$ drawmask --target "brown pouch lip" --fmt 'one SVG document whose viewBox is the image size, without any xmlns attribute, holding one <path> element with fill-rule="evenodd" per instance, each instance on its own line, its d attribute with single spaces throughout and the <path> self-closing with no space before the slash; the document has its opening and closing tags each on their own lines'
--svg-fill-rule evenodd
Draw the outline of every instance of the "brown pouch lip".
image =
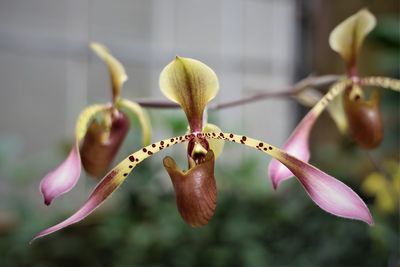
<svg viewBox="0 0 400 267">
<path fill-rule="evenodd" d="M 379 103 L 380 97 L 378 90 L 374 90 L 371 95 L 369 100 L 357 99 L 351 100 L 348 94 L 344 93 L 344 104 L 346 115 L 348 121 L 349 127 L 351 134 L 356 142 L 362 147 L 366 149 L 372 149 L 377 147 L 381 142 L 383 138 L 384 134 L 384 129 L 383 122 L 380 111 L 380 107 Z"/>
<path fill-rule="evenodd" d="M 182 171 L 177 165 L 173 158 L 168 156 L 164 158 L 163 163 L 172 181 L 176 196 L 176 201 L 178 209 L 185 222 L 194 227 L 200 227 L 207 224 L 214 214 L 216 206 L 217 196 L 216 183 L 214 175 L 214 154 L 211 150 L 206 153 L 204 162 L 195 165 L 186 172 Z"/>
<path fill-rule="evenodd" d="M 83 141 L 80 151 L 82 164 L 86 172 L 94 177 L 101 178 L 106 173 L 120 148 L 129 130 L 130 126 L 129 118 L 122 112 L 118 112 L 118 116 L 113 116 L 112 121 L 107 140 L 103 140 L 102 137 L 106 130 L 98 122 L 93 120 L 90 125 Z"/>
</svg>

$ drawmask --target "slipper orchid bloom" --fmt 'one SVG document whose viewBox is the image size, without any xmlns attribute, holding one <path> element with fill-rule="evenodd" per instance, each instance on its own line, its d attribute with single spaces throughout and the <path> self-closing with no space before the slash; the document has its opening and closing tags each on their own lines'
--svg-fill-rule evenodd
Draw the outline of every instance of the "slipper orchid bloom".
<svg viewBox="0 0 400 267">
<path fill-rule="evenodd" d="M 70 191 L 76 184 L 80 176 L 82 164 L 86 172 L 95 177 L 102 177 L 108 169 L 120 147 L 129 129 L 130 125 L 126 112 L 131 113 L 137 116 L 142 127 L 142 133 L 144 146 L 150 143 L 151 129 L 150 122 L 147 113 L 137 104 L 129 100 L 120 98 L 121 87 L 128 78 L 124 68 L 120 62 L 110 54 L 106 47 L 98 43 L 91 43 L 89 47 L 107 64 L 110 74 L 112 87 L 112 103 L 108 104 L 98 104 L 92 105 L 84 109 L 80 114 L 77 121 L 75 133 L 75 140 L 68 156 L 59 166 L 45 176 L 42 180 L 40 186 L 40 190 L 43 196 L 45 205 L 50 205 L 54 198 Z"/>
<path fill-rule="evenodd" d="M 297 126 L 284 145 L 283 148 L 286 152 L 306 162 L 310 160 L 309 141 L 310 133 L 314 124 L 319 116 L 329 104 L 333 103 L 337 104 L 329 111 L 337 110 L 337 105 L 342 109 L 334 119 L 340 130 L 343 133 L 348 127 L 354 140 L 361 146 L 367 149 L 372 149 L 379 145 L 383 137 L 383 125 L 379 109 L 379 95 L 376 91 L 371 95 L 370 100 L 364 100 L 364 95 L 361 86 L 375 86 L 400 91 L 400 81 L 394 79 L 383 77 L 359 77 L 357 71 L 357 57 L 366 36 L 376 26 L 376 19 L 368 10 L 362 9 L 338 25 L 331 33 L 329 40 L 330 45 L 332 49 L 340 54 L 346 64 L 348 78 L 344 78 L 333 85 L 327 93 L 315 105 L 306 115 Z M 273 159 L 269 165 L 268 172 L 275 190 L 281 182 L 293 176 L 295 174 L 278 161 Z M 336 97 L 340 95 L 344 95 L 342 101 Z"/>
<path fill-rule="evenodd" d="M 202 116 L 207 103 L 216 95 L 218 88 L 218 79 L 214 72 L 202 62 L 188 58 L 178 57 L 165 67 L 160 76 L 160 87 L 166 96 L 181 105 L 187 116 L 191 133 L 162 140 L 147 146 L 129 155 L 106 175 L 98 184 L 82 207 L 67 219 L 37 234 L 34 239 L 45 236 L 78 222 L 85 218 L 104 202 L 125 180 L 135 167 L 143 161 L 158 152 L 174 145 L 182 143 L 188 143 L 187 155 L 189 163 L 189 169 L 185 171 L 180 170 L 175 161 L 170 157 L 165 157 L 163 161 L 164 166 L 170 176 L 175 190 L 178 209 L 184 221 L 194 227 L 198 227 L 207 224 L 214 213 L 217 197 L 214 173 L 215 154 L 212 141 L 226 142 L 227 141 L 246 146 L 267 154 L 284 164 L 297 178 L 313 201 L 324 210 L 337 216 L 360 220 L 372 225 L 373 219 L 366 205 L 353 190 L 340 181 L 309 164 L 265 142 L 242 135 L 222 132 L 208 132 L 202 130 Z"/>
</svg>

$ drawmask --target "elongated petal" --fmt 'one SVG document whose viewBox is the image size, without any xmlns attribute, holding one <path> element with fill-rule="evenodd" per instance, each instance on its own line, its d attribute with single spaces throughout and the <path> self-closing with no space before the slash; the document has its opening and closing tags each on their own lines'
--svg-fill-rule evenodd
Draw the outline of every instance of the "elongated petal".
<svg viewBox="0 0 400 267">
<path fill-rule="evenodd" d="M 97 113 L 106 109 L 107 107 L 103 105 L 94 105 L 83 110 L 79 116 L 76 127 L 75 134 L 75 141 L 67 159 L 60 164 L 57 168 L 47 174 L 42 180 L 40 184 L 40 190 L 43 196 L 45 205 L 50 205 L 53 199 L 61 195 L 70 191 L 76 184 L 80 176 L 81 170 L 81 163 L 79 151 L 79 144 L 85 135 L 90 121 Z"/>
<path fill-rule="evenodd" d="M 286 153 L 282 153 L 281 160 L 291 171 L 298 179 L 312 200 L 321 208 L 328 212 L 341 217 L 352 219 L 362 220 L 370 225 L 373 225 L 373 219 L 367 207 L 360 197 L 350 188 L 340 181 L 309 164 L 299 160 Z"/>
<path fill-rule="evenodd" d="M 162 71 L 160 75 L 159 85 L 161 90 L 167 98 L 181 105 L 187 117 L 192 132 L 200 132 L 202 128 L 202 120 L 203 112 L 208 102 L 214 98 L 218 92 L 219 86 L 218 78 L 213 70 L 203 63 L 199 61 L 190 58 L 176 57 L 176 59 L 167 65 Z"/>
<path fill-rule="evenodd" d="M 368 208 L 359 196 L 350 188 L 340 181 L 313 166 L 294 157 L 276 147 L 262 141 L 250 138 L 246 136 L 237 135 L 230 133 L 205 133 L 205 138 L 216 138 L 241 144 L 240 143 L 268 154 L 278 160 L 290 170 L 300 182 L 310 197 L 319 207 L 328 212 L 337 216 L 364 221 L 370 225 L 374 223 Z"/>
<path fill-rule="evenodd" d="M 377 76 L 375 77 L 364 77 L 360 79 L 360 85 L 369 86 L 376 86 L 384 88 L 394 90 L 392 91 L 400 92 L 400 80 L 386 77 L 381 77 Z"/>
<path fill-rule="evenodd" d="M 57 168 L 46 175 L 42 180 L 40 184 L 40 191 L 41 191 L 46 205 L 50 205 L 53 199 L 69 191 L 74 187 L 78 180 L 81 172 L 81 162 L 78 145 L 74 144 L 67 158 Z"/>
<path fill-rule="evenodd" d="M 333 99 L 343 92 L 346 87 L 350 84 L 350 80 L 344 80 L 334 84 L 331 88 L 306 115 L 298 125 L 286 142 L 283 148 L 286 152 L 298 158 L 303 161 L 308 162 L 310 157 L 309 144 L 309 138 L 311 130 L 315 122 L 324 109 L 326 108 Z M 293 176 L 290 170 L 278 161 L 273 159 L 270 163 L 268 169 L 268 173 L 271 179 L 274 189 L 276 189 L 281 182 Z"/>
<path fill-rule="evenodd" d="M 80 209 L 70 217 L 58 224 L 42 231 L 35 236 L 31 242 L 36 239 L 50 234 L 82 220 L 90 214 L 106 200 L 122 183 L 138 163 L 167 147 L 199 138 L 216 139 L 224 140 L 245 145 L 263 152 L 278 159 L 297 175 L 299 180 L 303 185 L 307 192 L 315 203 L 328 212 L 342 217 L 355 219 L 364 221 L 370 224 L 374 224 L 368 209 L 361 199 L 348 187 L 341 182 L 312 166 L 293 157 L 281 150 L 267 143 L 254 139 L 243 136 L 230 133 L 211 133 L 201 133 L 185 135 L 163 140 L 152 144 L 130 155 L 126 158 L 107 174 L 98 184 L 88 199 Z"/>
<path fill-rule="evenodd" d="M 121 63 L 113 56 L 111 54 L 107 48 L 102 44 L 95 42 L 90 42 L 90 48 L 107 64 L 110 74 L 112 85 L 112 93 L 114 102 L 119 98 L 122 86 L 128 79 L 125 69 Z"/>
<path fill-rule="evenodd" d="M 360 48 L 365 38 L 368 34 L 375 27 L 376 23 L 376 19 L 374 15 L 366 9 L 363 9 L 348 18 L 338 25 L 331 33 L 329 39 L 329 43 L 332 49 L 341 55 L 348 65 L 354 64 L 355 61 Z"/>
<path fill-rule="evenodd" d="M 209 144 L 210 148 L 214 153 L 215 158 L 218 158 L 222 152 L 224 147 L 224 142 L 225 141 L 212 139 L 213 140 L 209 140 Z M 207 123 L 203 128 L 203 132 L 207 133 L 210 132 L 221 132 L 220 128 L 217 126 L 213 124 Z"/>
<path fill-rule="evenodd" d="M 309 112 L 298 125 L 283 147 L 283 150 L 292 155 L 306 162 L 310 159 L 309 142 L 309 138 L 311 130 L 315 122 L 318 117 L 312 112 Z M 269 165 L 268 169 L 268 173 L 271 179 L 272 183 L 274 189 L 276 189 L 281 182 L 293 176 L 293 173 L 285 166 L 275 159 L 272 159 Z"/>
<path fill-rule="evenodd" d="M 130 155 L 121 162 L 106 175 L 97 185 L 87 200 L 80 209 L 71 216 L 65 220 L 56 225 L 46 229 L 37 234 L 32 240 L 31 242 L 36 239 L 50 234 L 82 220 L 90 214 L 106 200 L 123 182 L 137 165 L 154 154 L 164 149 L 179 143 L 182 143 L 194 138 L 194 134 L 188 134 L 190 135 L 180 136 L 163 140 L 152 144 Z"/>
<path fill-rule="evenodd" d="M 343 102 L 341 97 L 335 97 L 327 108 L 329 113 L 329 114 L 335 123 L 338 129 L 343 135 L 347 133 L 348 126 L 345 113 L 344 112 Z M 308 88 L 310 89 L 305 90 L 294 96 L 298 102 L 305 106 L 309 107 L 313 107 L 322 98 L 323 94 L 318 90 L 313 88 Z"/>
<path fill-rule="evenodd" d="M 144 109 L 138 104 L 127 99 L 121 99 L 118 101 L 118 105 L 122 108 L 126 109 L 129 112 L 135 115 L 138 119 L 142 129 L 142 141 L 144 146 L 148 145 L 150 143 L 151 139 L 152 132 L 150 119 L 148 114 L 146 110 Z"/>
</svg>

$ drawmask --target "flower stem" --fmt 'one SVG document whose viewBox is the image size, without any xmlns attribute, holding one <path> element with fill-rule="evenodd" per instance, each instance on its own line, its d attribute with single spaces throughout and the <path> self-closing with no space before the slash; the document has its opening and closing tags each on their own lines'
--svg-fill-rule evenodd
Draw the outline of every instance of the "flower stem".
<svg viewBox="0 0 400 267">
<path fill-rule="evenodd" d="M 218 110 L 242 105 L 266 99 L 268 98 L 293 96 L 311 87 L 317 87 L 331 84 L 339 80 L 342 77 L 339 75 L 323 75 L 321 76 L 309 76 L 301 80 L 293 85 L 271 92 L 262 91 L 253 95 L 235 100 L 219 103 L 209 105 L 208 108 L 210 110 Z M 170 102 L 161 100 L 145 99 L 135 101 L 143 107 L 152 108 L 180 108 L 180 105 Z"/>
</svg>

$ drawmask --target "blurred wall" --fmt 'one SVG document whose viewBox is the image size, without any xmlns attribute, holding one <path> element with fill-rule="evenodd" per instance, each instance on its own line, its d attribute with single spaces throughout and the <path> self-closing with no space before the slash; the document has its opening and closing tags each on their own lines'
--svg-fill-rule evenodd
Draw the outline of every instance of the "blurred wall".
<svg viewBox="0 0 400 267">
<path fill-rule="evenodd" d="M 64 139 L 71 140 L 76 117 L 84 106 L 97 102 L 106 102 L 110 98 L 109 79 L 105 66 L 86 46 L 92 40 L 103 42 L 126 67 L 129 79 L 124 88 L 123 95 L 132 99 L 143 97 L 163 98 L 158 88 L 158 76 L 163 67 L 177 55 L 196 58 L 211 66 L 219 74 L 221 89 L 217 101 L 231 100 L 253 93 L 252 89 L 276 89 L 291 83 L 295 42 L 295 30 L 294 1 L 260 0 L 213 0 L 197 1 L 177 0 L 165 1 L 157 0 L 141 1 L 137 0 L 103 1 L 78 0 L 68 1 L 40 0 L 27 1 L 21 0 L 8 1 L 0 0 L 0 136 L 18 136 L 25 154 L 50 148 Z M 270 100 L 251 105 L 225 110 L 215 113 L 223 129 L 229 129 L 247 133 L 279 145 L 284 141 L 292 127 L 290 104 L 285 100 Z"/>
</svg>

